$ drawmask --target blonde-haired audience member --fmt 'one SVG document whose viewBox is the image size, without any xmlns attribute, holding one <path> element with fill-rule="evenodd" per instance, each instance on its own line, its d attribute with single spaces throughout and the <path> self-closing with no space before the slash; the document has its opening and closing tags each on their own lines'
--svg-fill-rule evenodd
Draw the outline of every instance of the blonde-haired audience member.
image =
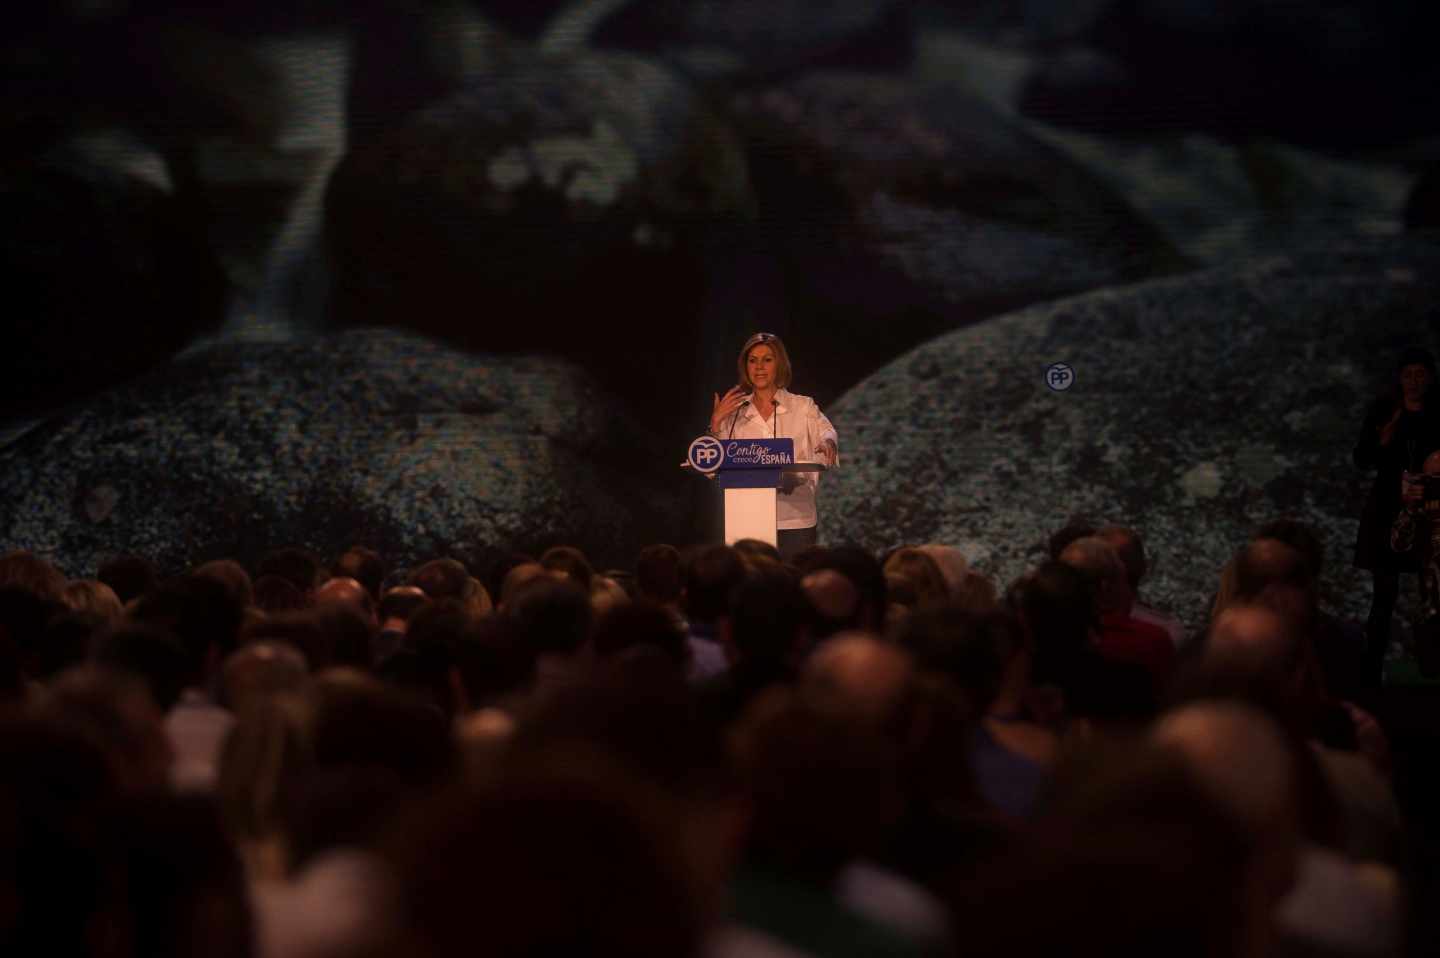
<svg viewBox="0 0 1440 958">
<path fill-rule="evenodd" d="M 935 562 L 945 581 L 947 588 L 952 595 L 958 591 L 970 569 L 969 564 L 962 553 L 956 547 L 935 543 L 929 543 L 914 547 L 920 552 L 928 556 Z"/>
<path fill-rule="evenodd" d="M 953 589 L 952 602 L 967 611 L 979 613 L 993 611 L 999 607 L 999 603 L 996 586 L 989 577 L 970 569 L 965 575 L 957 588 Z"/>
<path fill-rule="evenodd" d="M 886 559 L 883 568 L 887 577 L 894 575 L 902 577 L 910 582 L 915 591 L 915 605 L 921 607 L 946 602 L 950 597 L 950 590 L 940 566 L 930 555 L 918 548 L 902 547 L 894 552 Z"/>
</svg>

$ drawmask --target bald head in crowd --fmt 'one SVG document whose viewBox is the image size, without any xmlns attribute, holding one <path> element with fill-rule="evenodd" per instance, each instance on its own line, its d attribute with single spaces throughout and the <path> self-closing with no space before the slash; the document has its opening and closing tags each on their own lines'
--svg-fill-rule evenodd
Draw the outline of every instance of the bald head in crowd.
<svg viewBox="0 0 1440 958">
<path fill-rule="evenodd" d="M 814 613 L 820 627 L 816 629 L 816 638 L 824 638 L 839 631 L 858 628 L 862 602 L 861 590 L 846 576 L 835 569 L 821 569 L 803 576 L 801 587 L 807 601 Z"/>
<path fill-rule="evenodd" d="M 225 699 L 231 710 L 238 714 L 251 704 L 283 692 L 294 692 L 303 689 L 307 680 L 307 666 L 303 654 L 293 646 L 282 642 L 260 641 L 248 644 L 230 655 L 225 661 L 222 674 L 222 686 Z"/>
<path fill-rule="evenodd" d="M 316 590 L 314 605 L 337 604 L 350 606 L 357 609 L 370 618 L 374 618 L 374 604 L 369 592 L 357 579 L 342 576 L 329 579 Z"/>
<path fill-rule="evenodd" d="M 1206 794 L 1248 835 L 1255 848 L 1250 864 L 1250 889 L 1258 894 L 1257 906 L 1268 914 L 1290 890 L 1295 880 L 1302 834 L 1300 776 L 1298 761 L 1280 726 L 1256 708 L 1236 702 L 1210 701 L 1191 704 L 1168 714 L 1155 725 L 1150 736 L 1160 747 L 1177 750 Z"/>
<path fill-rule="evenodd" d="M 501 589 L 500 604 L 502 608 L 509 607 L 520 592 L 524 590 L 526 586 L 534 580 L 549 576 L 549 572 L 538 562 L 523 562 L 510 569 L 504 577 Z"/>
<path fill-rule="evenodd" d="M 1232 665 L 1252 672 L 1287 673 L 1292 669 L 1298 656 L 1300 639 L 1289 621 L 1283 615 L 1271 608 L 1257 603 L 1236 603 L 1226 608 L 1214 618 L 1206 644 L 1205 658 L 1209 663 Z"/>
<path fill-rule="evenodd" d="M 1185 759 L 1205 789 L 1253 834 L 1294 830 L 1297 821 L 1296 778 L 1293 757 L 1280 727 L 1258 709 L 1238 702 L 1212 701 L 1186 705 L 1164 716 L 1153 728 L 1151 738 L 1162 746 L 1176 749 Z"/>
<path fill-rule="evenodd" d="M 850 632 L 837 635 L 824 643 L 807 659 L 800 676 L 800 692 L 809 704 L 823 712 L 850 717 L 878 725 L 886 720 L 903 697 L 913 673 L 912 658 L 904 649 L 865 633 Z"/>
</svg>

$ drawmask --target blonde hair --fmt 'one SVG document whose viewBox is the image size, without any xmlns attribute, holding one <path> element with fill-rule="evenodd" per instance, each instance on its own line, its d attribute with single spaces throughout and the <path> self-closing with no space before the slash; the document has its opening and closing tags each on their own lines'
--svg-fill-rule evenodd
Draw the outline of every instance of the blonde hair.
<svg viewBox="0 0 1440 958">
<path fill-rule="evenodd" d="M 883 563 L 883 571 L 887 576 L 896 575 L 908 581 L 914 588 L 918 605 L 926 606 L 944 602 L 950 598 L 950 591 L 941 568 L 932 557 L 915 547 L 902 547 L 891 554 Z"/>
<path fill-rule="evenodd" d="M 757 332 L 746 340 L 740 351 L 737 361 L 738 384 L 754 389 L 748 377 L 747 361 L 750 351 L 755 347 L 762 344 L 771 347 L 776 359 L 776 370 L 775 381 L 777 388 L 786 388 L 791 384 L 793 371 L 788 352 L 780 339 L 773 334 L 765 332 Z"/>
<path fill-rule="evenodd" d="M 998 592 L 992 580 L 986 576 L 972 570 L 967 570 L 959 586 L 952 589 L 951 601 L 967 611 L 976 612 L 988 612 L 998 608 Z"/>
</svg>

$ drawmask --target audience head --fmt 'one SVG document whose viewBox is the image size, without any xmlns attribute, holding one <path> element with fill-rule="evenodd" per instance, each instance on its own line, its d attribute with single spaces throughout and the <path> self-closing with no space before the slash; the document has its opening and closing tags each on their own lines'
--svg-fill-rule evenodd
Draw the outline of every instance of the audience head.
<svg viewBox="0 0 1440 958">
<path fill-rule="evenodd" d="M 380 555 L 375 551 L 358 545 L 352 547 L 338 557 L 331 569 L 331 576 L 352 578 L 360 583 L 373 599 L 378 600 L 386 573 L 386 567 Z"/>
<path fill-rule="evenodd" d="M 1289 736 L 1275 721 L 1258 709 L 1240 702 L 1209 701 L 1189 704 L 1167 714 L 1152 728 L 1151 741 L 1181 754 L 1203 790 L 1245 832 L 1253 849 L 1248 890 L 1266 911 L 1273 910 L 1292 887 L 1296 877 L 1307 802 L 1301 787 L 1325 788 L 1321 781 L 1306 778 L 1304 763 L 1313 761 L 1305 746 Z"/>
<path fill-rule="evenodd" d="M 563 575 L 569 578 L 583 590 L 587 592 L 592 588 L 593 569 L 583 552 L 575 547 L 560 545 L 546 550 L 540 557 L 539 563 L 546 571 Z"/>
<path fill-rule="evenodd" d="M 235 647 L 244 612 L 224 586 L 211 579 L 192 575 L 178 578 L 158 587 L 140 599 L 130 613 L 133 620 L 167 629 L 179 638 L 186 653 L 190 670 L 189 684 L 199 685 L 206 681 Z"/>
<path fill-rule="evenodd" d="M 886 575 L 881 562 L 867 550 L 856 546 L 838 546 L 823 550 L 804 571 L 808 573 L 822 569 L 830 569 L 841 573 L 859 590 L 861 598 L 857 627 L 864 631 L 877 632 L 883 627 L 890 600 L 887 591 Z"/>
<path fill-rule="evenodd" d="M 965 610 L 977 613 L 991 611 L 999 608 L 999 598 L 995 584 L 989 577 L 970 569 L 962 579 L 959 586 L 952 594 L 952 604 Z"/>
<path fill-rule="evenodd" d="M 943 576 L 948 594 L 952 597 L 957 594 L 970 570 L 968 562 L 960 550 L 952 546 L 935 543 L 919 545 L 915 548 L 932 559 Z"/>
<path fill-rule="evenodd" d="M 1104 612 L 1128 613 L 1133 603 L 1133 594 L 1130 589 L 1125 567 L 1115 549 L 1103 539 L 1097 536 L 1086 536 L 1074 540 L 1063 549 L 1060 556 L 1060 561 L 1081 571 L 1093 584 L 1099 609 Z"/>
<path fill-rule="evenodd" d="M 44 600 L 58 603 L 62 601 L 67 582 L 65 576 L 50 563 L 28 551 L 17 550 L 0 555 L 0 588 L 12 587 L 24 590 Z"/>
<path fill-rule="evenodd" d="M 807 704 L 828 715 L 842 716 L 876 729 L 890 728 L 893 724 L 895 713 L 903 699 L 913 675 L 913 658 L 904 648 L 863 633 L 849 633 L 835 636 L 816 648 L 805 662 L 800 678 L 800 690 Z"/>
<path fill-rule="evenodd" d="M 98 580 L 72 580 L 65 586 L 60 600 L 72 611 L 89 615 L 103 622 L 112 622 L 118 620 L 123 613 L 123 606 L 119 599 L 111 588 Z"/>
<path fill-rule="evenodd" d="M 896 573 L 885 576 L 887 594 L 890 603 L 885 620 L 885 632 L 890 633 L 902 625 L 904 620 L 919 604 L 919 592 L 913 580 L 901 574 Z"/>
<path fill-rule="evenodd" d="M 222 701 L 233 713 L 240 714 L 262 701 L 281 694 L 302 692 L 308 684 L 308 669 L 304 655 L 294 646 L 285 642 L 263 640 L 249 643 L 229 655 L 222 666 Z"/>
<path fill-rule="evenodd" d="M 326 603 L 315 607 L 309 614 L 318 628 L 321 637 L 324 667 L 349 667 L 363 671 L 371 668 L 377 661 L 378 625 L 374 617 L 347 603 Z"/>
<path fill-rule="evenodd" d="M 157 706 L 166 713 L 178 702 L 184 689 L 191 681 L 192 669 L 190 657 L 180 639 L 172 632 L 159 626 L 127 621 L 103 630 L 95 637 L 93 658 L 96 665 L 104 669 L 134 675 L 145 684 Z"/>
<path fill-rule="evenodd" d="M 1291 518 L 1280 518 L 1262 525 L 1256 532 L 1253 538 L 1257 540 L 1265 539 L 1278 541 L 1296 550 L 1304 557 L 1307 577 L 1312 581 L 1319 582 L 1324 566 L 1324 542 L 1318 531 L 1309 524 Z"/>
<path fill-rule="evenodd" d="M 482 616 L 490 614 L 493 610 L 491 598 L 481 583 L 469 575 L 464 565 L 457 560 L 442 558 L 425 563 L 410 576 L 410 583 L 420 588 L 432 599 L 454 599 L 462 602 L 473 615 Z"/>
<path fill-rule="evenodd" d="M 811 695 L 777 685 L 751 701 L 730 736 L 735 763 L 753 808 L 748 847 L 750 857 L 774 871 L 828 888 L 844 863 L 878 853 L 903 810 L 903 797 L 898 786 L 900 756 L 895 746 L 870 719 L 867 710 L 887 707 L 888 699 L 871 677 L 852 674 L 848 662 L 831 660 L 821 663 Z M 857 703 L 849 699 L 833 700 L 830 695 L 845 696 L 846 689 L 831 682 L 835 681 L 863 686 L 869 697 Z M 837 653 L 841 660 L 849 652 L 842 647 Z"/>
<path fill-rule="evenodd" d="M 525 585 L 506 606 L 508 625 L 522 645 L 534 655 L 573 655 L 580 652 L 589 636 L 593 614 L 588 593 L 572 580 L 543 576 Z"/>
<path fill-rule="evenodd" d="M 1050 536 L 1047 542 L 1047 552 L 1050 559 L 1059 560 L 1061 554 L 1068 545 L 1078 539 L 1096 535 L 1098 525 L 1087 518 L 1080 516 L 1072 516 L 1065 525 Z"/>
<path fill-rule="evenodd" d="M 536 562 L 534 556 L 524 553 L 515 552 L 502 555 L 492 563 L 484 581 L 487 591 L 495 600 L 497 604 L 503 604 L 504 584 L 507 576 L 512 569 L 518 566 Z"/>
<path fill-rule="evenodd" d="M 723 634 L 729 654 L 741 667 L 758 672 L 773 672 L 779 675 L 789 674 L 804 655 L 810 611 L 800 586 L 789 573 L 782 571 L 754 573 L 741 581 L 732 594 L 727 629 Z"/>
<path fill-rule="evenodd" d="M 631 601 L 629 595 L 621 585 L 611 577 L 597 574 L 591 579 L 590 599 L 594 616 L 598 618 L 610 610 L 627 604 Z"/>
<path fill-rule="evenodd" d="M 821 568 L 806 574 L 801 581 L 801 587 L 812 612 L 810 627 L 812 637 L 818 641 L 842 631 L 854 631 L 863 629 L 862 614 L 864 610 L 860 590 L 848 577 L 835 569 Z"/>
<path fill-rule="evenodd" d="M 1307 591 L 1312 590 L 1311 564 L 1304 553 L 1282 541 L 1271 538 L 1257 538 L 1246 544 L 1237 555 L 1235 566 L 1235 598 L 1242 601 L 1253 600 L 1268 587 L 1274 585 L 1288 586 Z"/>
<path fill-rule="evenodd" d="M 478 946 L 488 955 L 509 956 L 584 954 L 658 958 L 695 953 L 700 946 L 702 923 L 695 878 L 686 867 L 671 831 L 661 825 L 651 793 L 601 755 L 566 756 L 513 770 L 501 780 L 475 790 L 456 790 L 417 807 L 392 834 L 387 851 L 398 889 L 398 927 L 386 953 L 442 958 L 474 954 Z"/>
<path fill-rule="evenodd" d="M 454 756 L 449 727 L 442 713 L 432 706 L 393 689 L 378 680 L 353 670 L 334 669 L 313 679 L 312 694 L 315 707 L 313 742 L 315 764 L 323 769 L 377 768 L 410 788 L 426 788 L 443 782 L 454 769 Z"/>
<path fill-rule="evenodd" d="M 119 808 L 115 828 L 114 868 L 125 877 L 114 907 L 125 910 L 125 921 L 119 923 L 125 943 L 107 942 L 119 954 L 174 958 L 202 954 L 216 958 L 250 958 L 254 950 L 255 924 L 245 870 L 208 796 L 160 793 L 129 799 Z"/>
<path fill-rule="evenodd" d="M 749 568 L 766 567 L 781 564 L 780 554 L 777 547 L 762 540 L 750 538 L 736 540 L 733 547 Z"/>
<path fill-rule="evenodd" d="M 196 568 L 193 574 L 201 577 L 210 578 L 222 584 L 235 602 L 243 608 L 248 608 L 254 604 L 254 593 L 252 580 L 243 567 L 236 560 L 220 559 L 204 563 Z"/>
<path fill-rule="evenodd" d="M 332 665 L 328 644 L 315 615 L 309 610 L 272 614 L 248 623 L 242 631 L 242 641 L 247 644 L 264 641 L 281 642 L 293 647 L 302 653 L 311 671 L 320 672 Z"/>
<path fill-rule="evenodd" d="M 425 563 L 413 571 L 409 577 L 409 584 L 418 587 L 431 599 L 446 599 L 465 600 L 471 579 L 464 565 L 457 560 L 448 558 L 438 558 Z"/>
<path fill-rule="evenodd" d="M 153 563 L 143 557 L 125 554 L 108 558 L 98 568 L 96 578 L 110 586 L 122 603 L 126 605 L 148 592 L 160 583 L 160 575 Z"/>
<path fill-rule="evenodd" d="M 348 577 L 332 577 L 315 591 L 314 604 L 317 608 L 329 605 L 339 605 L 351 608 L 366 618 L 373 620 L 375 616 L 374 602 L 369 591 L 356 579 Z"/>
<path fill-rule="evenodd" d="M 683 568 L 679 550 L 669 544 L 654 544 L 642 549 L 637 559 L 635 573 L 638 597 L 660 604 L 678 604 L 682 598 L 684 587 Z"/>
<path fill-rule="evenodd" d="M 298 785 L 313 768 L 313 735 L 315 715 L 314 697 L 302 693 L 306 679 L 303 657 L 282 643 L 257 643 L 233 655 L 226 665 L 227 694 L 237 719 L 223 746 L 218 766 L 216 797 L 227 826 L 236 840 L 250 842 L 280 839 L 283 835 L 284 815 Z M 261 653 L 256 657 L 240 661 L 252 648 Z M 263 650 L 268 648 L 276 653 L 269 657 Z M 293 668 L 298 658 L 299 673 Z"/>
<path fill-rule="evenodd" d="M 1132 594 L 1138 594 L 1140 585 L 1149 569 L 1142 539 L 1136 530 L 1118 525 L 1111 525 L 1100 528 L 1095 535 L 1113 547 L 1124 568 L 1127 582 Z"/>
<path fill-rule="evenodd" d="M 686 616 L 694 623 L 713 624 L 727 615 L 735 591 L 746 577 L 746 567 L 738 552 L 730 546 L 714 545 L 703 549 L 691 559 L 685 571 L 684 605 Z"/>
<path fill-rule="evenodd" d="M 592 637 L 593 648 L 600 658 L 612 658 L 639 645 L 660 650 L 682 671 L 688 664 L 689 654 L 685 633 L 672 613 L 661 606 L 649 602 L 639 601 L 613 607 L 597 617 Z"/>
<path fill-rule="evenodd" d="M 500 605 L 502 609 L 506 608 L 513 602 L 514 598 L 533 581 L 551 576 L 539 562 L 531 561 L 517 564 L 508 570 L 502 584 Z"/>
<path fill-rule="evenodd" d="M 274 550 L 261 559 L 257 570 L 260 576 L 275 575 L 289 582 L 308 598 L 322 579 L 324 568 L 318 557 L 307 549 L 295 546 L 288 546 Z"/>
<path fill-rule="evenodd" d="M 431 601 L 424 591 L 417 586 L 395 586 L 384 593 L 379 602 L 377 619 L 382 626 L 388 626 L 392 623 L 408 623 L 415 613 Z"/>
<path fill-rule="evenodd" d="M 1295 841 L 1298 822 L 1297 780 L 1292 749 L 1283 730 L 1262 711 L 1238 701 L 1210 701 L 1187 704 L 1162 716 L 1150 733 L 1151 741 L 1181 753 L 1204 789 L 1257 839 L 1286 837 Z"/>
<path fill-rule="evenodd" d="M 1015 613 L 999 610 L 977 614 L 954 605 L 922 610 L 907 619 L 898 636 L 898 644 L 910 652 L 918 669 L 944 677 L 964 693 L 972 709 L 978 714 L 988 709 L 1000 691 L 1012 659 L 1027 651 L 1024 629 Z"/>
<path fill-rule="evenodd" d="M 263 574 L 256 578 L 253 584 L 254 603 L 257 609 L 267 614 L 277 614 L 291 612 L 297 612 L 309 607 L 311 597 L 287 579 L 274 574 Z"/>
<path fill-rule="evenodd" d="M 903 547 L 893 552 L 886 560 L 883 567 L 887 576 L 893 575 L 902 577 L 913 586 L 916 596 L 916 608 L 945 603 L 950 595 L 946 579 L 939 566 L 929 555 L 917 548 Z"/>
<path fill-rule="evenodd" d="M 1176 693 L 1193 698 L 1205 692 L 1213 697 L 1236 698 L 1258 705 L 1298 735 L 1309 737 L 1320 732 L 1319 724 L 1326 716 L 1328 699 L 1309 638 L 1282 607 L 1262 602 L 1232 604 L 1214 618 L 1207 636 L 1202 660 L 1186 673 Z"/>
<path fill-rule="evenodd" d="M 389 687 L 434 710 L 448 729 L 457 717 L 469 709 L 458 665 L 455 644 L 441 641 L 412 641 L 411 635 L 407 635 L 407 642 L 376 666 L 375 674 Z"/>
<path fill-rule="evenodd" d="M 1268 939 L 1274 901 L 1256 894 L 1255 846 L 1245 829 L 1200 785 L 1186 758 L 1168 748 L 1140 745 L 1085 756 L 1083 774 L 1060 768 L 1046 809 L 976 883 L 956 919 L 967 931 L 967 945 L 978 953 L 1004 953 L 1018 956 L 1071 955 L 1089 958 L 1162 954 L 1202 958 L 1271 955 Z M 1036 905 L 1043 905 L 1046 920 L 1036 921 Z"/>
<path fill-rule="evenodd" d="M 1011 609 L 1018 613 L 1034 647 L 1036 658 L 1035 676 L 1037 681 L 1049 681 L 1089 649 L 1091 633 L 1099 619 L 1093 588 L 1084 574 L 1074 567 L 1053 559 L 1042 564 L 1016 581 L 1007 593 L 1006 600 Z"/>
<path fill-rule="evenodd" d="M 95 634 L 111 623 L 92 614 L 70 611 L 55 613 L 48 619 L 41 638 L 26 662 L 30 678 L 44 682 L 70 668 L 83 664 L 89 656 Z"/>
<path fill-rule="evenodd" d="M 68 722 L 51 711 L 13 709 L 0 711 L 0 866 L 0 900 L 5 901 L 5 920 L 0 929 L 7 954 L 94 954 L 94 928 L 106 920 L 116 871 L 106 853 L 114 839 L 113 812 L 120 790 L 101 739 L 78 723 Z"/>
<path fill-rule="evenodd" d="M 123 791 L 154 794 L 167 788 L 173 755 L 163 725 L 163 714 L 143 683 L 130 675 L 82 666 L 63 673 L 49 683 L 38 705 L 40 711 L 80 729 L 100 746 L 110 764 L 112 778 Z"/>
<path fill-rule="evenodd" d="M 1287 672 L 1298 659 L 1301 640 L 1283 614 L 1261 603 L 1237 603 L 1223 611 L 1212 622 L 1206 642 L 1206 654 L 1214 656 L 1240 656 L 1259 662 L 1269 662 Z"/>
</svg>

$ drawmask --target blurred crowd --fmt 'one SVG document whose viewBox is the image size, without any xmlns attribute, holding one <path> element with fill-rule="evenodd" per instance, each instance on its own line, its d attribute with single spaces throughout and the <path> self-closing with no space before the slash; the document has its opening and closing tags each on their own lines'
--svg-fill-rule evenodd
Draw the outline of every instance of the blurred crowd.
<svg viewBox="0 0 1440 958">
<path fill-rule="evenodd" d="M 945 544 L 906 545 L 880 557 L 857 547 L 812 546 L 785 564 L 767 543 L 646 548 L 628 569 L 597 570 L 572 546 L 509 556 L 482 570 L 443 557 L 406 570 L 359 546 L 327 562 L 302 548 L 279 549 L 251 568 L 222 559 L 167 578 L 141 556 L 116 556 L 77 580 L 28 551 L 0 558 L 0 954 L 122 956 L 604 955 L 726 958 L 873 955 L 1389 956 L 1410 953 L 1407 839 L 1392 789 L 1390 744 L 1371 711 L 1377 686 L 1359 627 L 1328 614 L 1317 597 L 1324 549 L 1305 525 L 1283 520 L 1259 529 L 1217 576 L 1210 621 L 1186 625 L 1142 600 L 1148 558 L 1137 530 L 1076 519 L 1049 540 L 1049 555 L 1013 583 L 995 583 Z"/>
</svg>

